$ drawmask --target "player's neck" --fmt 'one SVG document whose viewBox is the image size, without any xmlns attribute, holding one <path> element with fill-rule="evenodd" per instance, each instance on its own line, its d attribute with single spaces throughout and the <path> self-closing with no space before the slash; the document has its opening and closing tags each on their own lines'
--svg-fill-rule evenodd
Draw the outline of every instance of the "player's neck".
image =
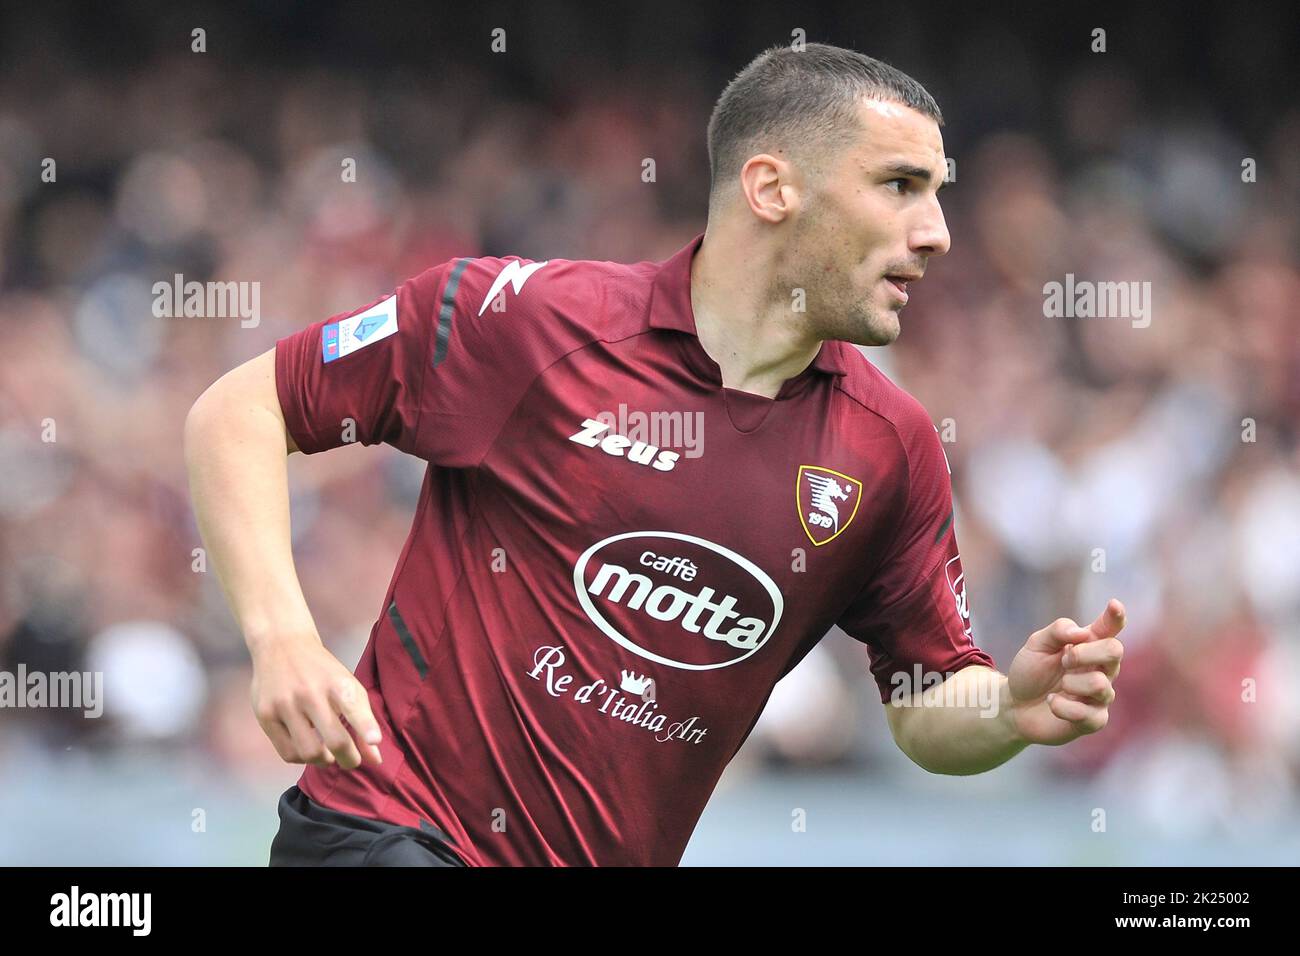
<svg viewBox="0 0 1300 956">
<path fill-rule="evenodd" d="M 694 257 L 691 270 L 691 302 L 700 344 L 721 370 L 724 387 L 775 398 L 784 382 L 800 373 L 815 359 L 821 343 L 800 335 L 788 300 L 773 301 L 765 277 L 773 273 L 724 239 L 709 234 Z"/>
</svg>

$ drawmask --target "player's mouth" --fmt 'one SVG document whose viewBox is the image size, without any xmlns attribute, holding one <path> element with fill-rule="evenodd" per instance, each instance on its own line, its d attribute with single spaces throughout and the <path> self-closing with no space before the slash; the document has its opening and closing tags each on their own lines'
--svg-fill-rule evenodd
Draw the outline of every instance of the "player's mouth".
<svg viewBox="0 0 1300 956">
<path fill-rule="evenodd" d="M 903 304 L 907 304 L 908 298 L 907 285 L 909 281 L 919 280 L 921 276 L 917 274 L 892 274 L 884 276 L 884 280 L 892 287 Z"/>
</svg>

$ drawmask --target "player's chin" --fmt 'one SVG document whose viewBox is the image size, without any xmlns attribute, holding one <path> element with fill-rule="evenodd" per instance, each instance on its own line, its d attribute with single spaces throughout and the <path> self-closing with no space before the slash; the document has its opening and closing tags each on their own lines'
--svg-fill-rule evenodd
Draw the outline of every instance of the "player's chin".
<svg viewBox="0 0 1300 956">
<path fill-rule="evenodd" d="M 841 315 L 841 324 L 837 330 L 840 334 L 829 336 L 855 345 L 865 347 L 889 345 L 899 337 L 901 330 L 897 309 L 902 307 L 895 303 L 884 303 L 865 298 L 846 309 Z"/>
<path fill-rule="evenodd" d="M 870 326 L 857 332 L 846 340 L 855 345 L 866 347 L 886 346 L 892 344 L 899 336 L 901 329 L 897 322 L 888 323 L 873 322 Z"/>
<path fill-rule="evenodd" d="M 880 319 L 878 326 L 883 335 L 889 339 L 884 344 L 889 344 L 898 338 L 901 333 L 901 314 L 906 306 L 894 300 L 879 313 Z"/>
<path fill-rule="evenodd" d="M 896 341 L 901 333 L 901 326 L 896 322 L 888 329 L 880 331 L 874 341 L 868 344 L 879 346 L 884 346 L 889 345 Z"/>
<path fill-rule="evenodd" d="M 879 309 L 863 327 L 863 334 L 855 344 L 866 346 L 883 346 L 891 344 L 901 335 L 901 326 L 898 313 L 902 306 Z"/>
</svg>

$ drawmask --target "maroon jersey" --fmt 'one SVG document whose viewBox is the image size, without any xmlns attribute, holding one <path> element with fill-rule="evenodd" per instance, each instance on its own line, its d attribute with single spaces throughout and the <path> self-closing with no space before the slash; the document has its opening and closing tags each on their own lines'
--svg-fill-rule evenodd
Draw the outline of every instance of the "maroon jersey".
<svg viewBox="0 0 1300 956">
<path fill-rule="evenodd" d="M 973 643 L 955 535 L 947 459 L 926 411 L 846 342 L 825 342 L 809 368 L 785 382 L 775 400 L 728 388 L 695 334 L 689 267 L 702 235 L 664 263 L 464 258 L 433 267 L 369 306 L 313 325 L 276 343 L 276 384 L 289 431 L 305 454 L 354 441 L 389 444 L 429 462 L 412 528 L 357 671 L 384 734 L 382 767 L 306 768 L 299 785 L 314 801 L 342 811 L 417 827 L 421 818 L 442 826 L 471 865 L 677 864 L 723 770 L 752 730 L 774 687 L 835 624 L 866 645 L 883 701 L 898 687 L 896 675 L 945 674 L 994 661 Z"/>
</svg>

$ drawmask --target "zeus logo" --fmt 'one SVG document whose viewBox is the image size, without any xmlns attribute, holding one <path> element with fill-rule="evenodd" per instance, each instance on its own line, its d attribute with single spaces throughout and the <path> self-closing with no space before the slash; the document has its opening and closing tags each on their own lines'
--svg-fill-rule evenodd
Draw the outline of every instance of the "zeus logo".
<svg viewBox="0 0 1300 956">
<path fill-rule="evenodd" d="M 503 290 L 507 283 L 511 284 L 516 295 L 520 294 L 525 283 L 537 270 L 546 265 L 549 261 L 535 262 L 525 266 L 518 260 L 511 260 L 501 271 L 495 279 L 483 301 L 478 313 L 480 317 L 495 297 Z"/>
<path fill-rule="evenodd" d="M 610 424 L 587 418 L 582 424 L 582 430 L 570 436 L 569 440 L 587 447 L 597 448 L 614 457 L 624 457 L 637 464 L 650 466 L 659 471 L 672 471 L 681 453 L 661 449 L 644 441 L 634 441 L 618 433 L 605 434 L 610 428 Z"/>
</svg>

